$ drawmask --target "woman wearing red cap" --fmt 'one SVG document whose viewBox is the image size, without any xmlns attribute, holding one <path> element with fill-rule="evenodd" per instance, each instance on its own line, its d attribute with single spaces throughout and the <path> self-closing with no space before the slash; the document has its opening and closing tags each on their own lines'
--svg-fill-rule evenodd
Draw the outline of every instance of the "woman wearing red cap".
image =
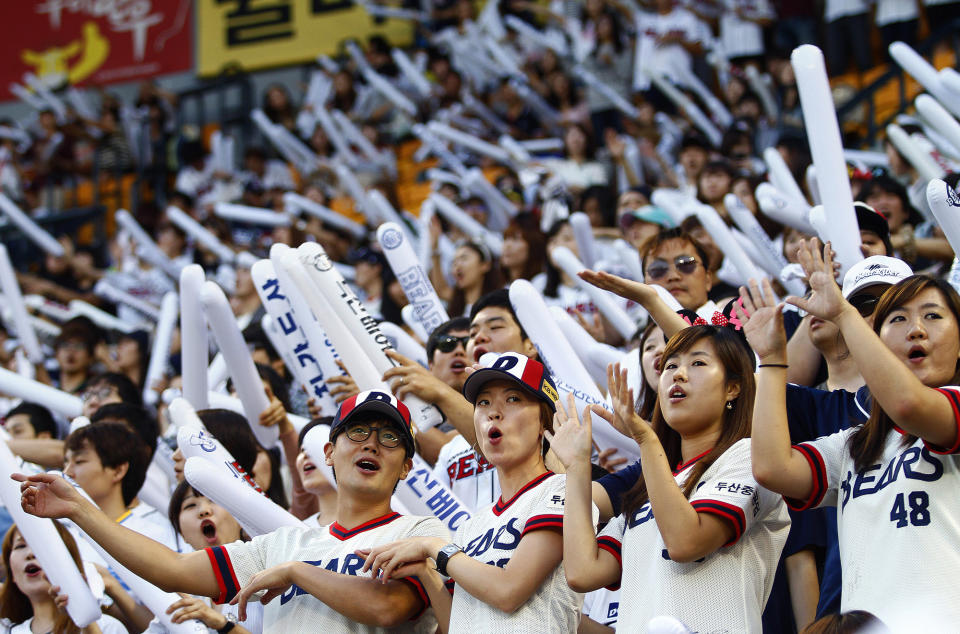
<svg viewBox="0 0 960 634">
<path fill-rule="evenodd" d="M 576 632 L 583 596 L 567 587 L 562 562 L 562 530 L 565 478 L 548 470 L 543 464 L 547 446 L 545 436 L 551 428 L 557 400 L 556 388 L 542 364 L 517 353 L 506 353 L 496 357 L 490 353 L 466 381 L 463 390 L 466 399 L 474 404 L 474 423 L 480 451 L 496 469 L 503 495 L 495 504 L 480 511 L 458 528 L 453 544 L 437 538 L 412 538 L 369 551 L 366 566 L 381 571 L 383 580 L 415 574 L 426 587 L 443 632 L 541 631 Z M 452 600 L 444 586 L 452 590 Z M 436 569 L 427 560 L 435 560 Z"/>
</svg>

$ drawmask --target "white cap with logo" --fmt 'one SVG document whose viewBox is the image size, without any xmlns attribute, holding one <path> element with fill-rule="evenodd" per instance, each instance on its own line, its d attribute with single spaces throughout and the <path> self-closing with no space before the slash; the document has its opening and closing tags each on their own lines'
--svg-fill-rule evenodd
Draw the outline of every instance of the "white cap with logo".
<svg viewBox="0 0 960 634">
<path fill-rule="evenodd" d="M 866 287 L 880 284 L 893 285 L 905 278 L 913 275 L 913 271 L 907 263 L 897 258 L 877 255 L 863 259 L 849 268 L 844 277 L 842 287 L 842 294 L 847 299 Z"/>
</svg>

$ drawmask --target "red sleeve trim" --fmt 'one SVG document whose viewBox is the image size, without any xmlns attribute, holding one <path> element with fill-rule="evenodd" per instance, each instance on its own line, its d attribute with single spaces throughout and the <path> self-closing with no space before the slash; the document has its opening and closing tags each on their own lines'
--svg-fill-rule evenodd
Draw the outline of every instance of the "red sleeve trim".
<svg viewBox="0 0 960 634">
<path fill-rule="evenodd" d="M 527 521 L 521 534 L 521 537 L 532 531 L 547 529 L 556 529 L 562 531 L 563 519 L 563 515 L 538 515 L 532 517 Z"/>
<path fill-rule="evenodd" d="M 598 548 L 611 554 L 617 560 L 622 572 L 622 546 L 620 542 L 614 538 L 607 536 L 597 537 L 597 544 Z M 605 587 L 611 591 L 620 590 L 620 583 L 616 583 Z"/>
<path fill-rule="evenodd" d="M 455 585 L 455 581 L 451 578 L 444 581 L 444 585 L 447 590 L 451 596 L 454 594 Z"/>
<path fill-rule="evenodd" d="M 218 604 L 223 604 L 228 602 L 239 592 L 240 586 L 233 569 L 227 550 L 221 546 L 206 549 L 220 592 L 218 596 L 214 601 Z"/>
<path fill-rule="evenodd" d="M 827 490 L 827 476 L 825 464 L 821 454 L 816 448 L 808 444 L 793 445 L 793 449 L 801 453 L 808 463 L 811 469 L 813 484 L 810 495 L 806 500 L 798 500 L 784 497 L 785 502 L 790 509 L 796 511 L 801 511 L 813 508 L 820 504 Z"/>
<path fill-rule="evenodd" d="M 405 583 L 412 587 L 414 591 L 422 601 L 422 607 L 415 615 L 411 617 L 410 621 L 414 621 L 420 618 L 430 605 L 429 597 L 419 579 L 415 576 L 410 576 L 399 580 Z"/>
<path fill-rule="evenodd" d="M 699 513 L 706 513 L 714 515 L 726 520 L 731 524 L 734 530 L 734 537 L 722 546 L 726 547 L 734 545 L 740 538 L 746 530 L 746 522 L 745 515 L 742 508 L 722 501 L 710 499 L 699 499 L 691 502 L 691 506 Z"/>
<path fill-rule="evenodd" d="M 953 454 L 960 451 L 960 397 L 956 390 L 940 388 L 936 390 L 946 396 L 953 410 L 954 416 L 954 423 L 957 428 L 956 433 L 956 438 L 953 445 L 947 448 L 929 443 L 925 440 L 923 441 L 925 446 L 932 452 L 938 454 Z"/>
</svg>

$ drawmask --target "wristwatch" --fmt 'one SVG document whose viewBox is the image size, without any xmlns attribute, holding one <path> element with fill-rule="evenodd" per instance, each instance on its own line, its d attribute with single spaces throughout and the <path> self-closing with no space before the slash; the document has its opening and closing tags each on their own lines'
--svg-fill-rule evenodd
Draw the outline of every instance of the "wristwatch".
<svg viewBox="0 0 960 634">
<path fill-rule="evenodd" d="M 457 553 L 462 552 L 462 548 L 454 543 L 450 543 L 439 550 L 436 560 L 436 569 L 442 576 L 448 576 L 446 569 L 449 559 Z"/>
<path fill-rule="evenodd" d="M 226 621 L 225 625 L 220 628 L 216 630 L 219 634 L 226 634 L 235 628 L 236 624 L 236 617 L 233 613 L 229 613 L 225 615 L 224 614 Z"/>
</svg>

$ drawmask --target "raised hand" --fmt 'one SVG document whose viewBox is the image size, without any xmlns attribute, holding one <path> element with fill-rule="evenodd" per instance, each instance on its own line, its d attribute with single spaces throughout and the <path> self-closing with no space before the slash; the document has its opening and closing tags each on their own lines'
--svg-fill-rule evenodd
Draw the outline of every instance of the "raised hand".
<svg viewBox="0 0 960 634">
<path fill-rule="evenodd" d="M 344 374 L 327 378 L 326 381 L 331 395 L 338 405 L 349 398 L 359 393 L 360 391 L 354 380 L 348 373 L 341 360 L 337 360 L 338 366 L 343 370 Z"/>
<path fill-rule="evenodd" d="M 550 444 L 550 448 L 567 470 L 576 464 L 589 464 L 593 448 L 592 441 L 592 423 L 589 409 L 585 409 L 582 424 L 579 419 L 576 408 L 576 402 L 572 394 L 568 394 L 567 403 L 569 413 L 560 400 L 557 401 L 553 425 L 553 433 L 545 429 L 544 434 Z"/>
<path fill-rule="evenodd" d="M 645 303 L 657 297 L 656 290 L 646 284 L 624 278 L 606 272 L 587 269 L 578 273 L 579 277 L 588 283 L 645 306 Z"/>
<path fill-rule="evenodd" d="M 82 495 L 68 482 L 61 476 L 44 473 L 29 475 L 16 473 L 9 476 L 16 481 L 21 482 L 21 505 L 24 511 L 36 516 L 55 519 L 68 518 L 79 509 L 85 501 Z"/>
<path fill-rule="evenodd" d="M 228 621 L 225 616 L 208 605 L 203 599 L 183 593 L 177 593 L 181 598 L 173 603 L 167 608 L 166 613 L 171 615 L 171 622 L 176 623 L 182 623 L 192 619 L 198 620 L 211 629 L 218 630 L 224 627 Z"/>
<path fill-rule="evenodd" d="M 806 298 L 791 296 L 786 298 L 787 302 L 819 318 L 832 321 L 836 319 L 848 304 L 842 295 L 841 291 L 834 278 L 833 251 L 829 243 L 823 246 L 823 252 L 821 256 L 818 239 L 814 238 L 808 241 L 801 241 L 798 251 L 798 259 L 808 278 L 811 294 Z"/>
<path fill-rule="evenodd" d="M 612 413 L 597 405 L 592 406 L 592 411 L 609 422 L 622 433 L 631 437 L 640 444 L 652 437 L 657 439 L 650 424 L 639 416 L 635 410 L 635 399 L 633 391 L 629 386 L 627 378 L 627 371 L 618 364 L 609 364 L 607 369 L 608 383 L 608 389 L 613 407 Z"/>
<path fill-rule="evenodd" d="M 742 323 L 745 336 L 752 349 L 762 359 L 775 356 L 779 359 L 786 360 L 787 335 L 784 328 L 782 312 L 783 304 L 777 303 L 770 281 L 765 278 L 760 285 L 756 280 L 750 279 L 750 288 L 740 287 L 741 303 L 734 302 L 734 310 Z"/>
</svg>

